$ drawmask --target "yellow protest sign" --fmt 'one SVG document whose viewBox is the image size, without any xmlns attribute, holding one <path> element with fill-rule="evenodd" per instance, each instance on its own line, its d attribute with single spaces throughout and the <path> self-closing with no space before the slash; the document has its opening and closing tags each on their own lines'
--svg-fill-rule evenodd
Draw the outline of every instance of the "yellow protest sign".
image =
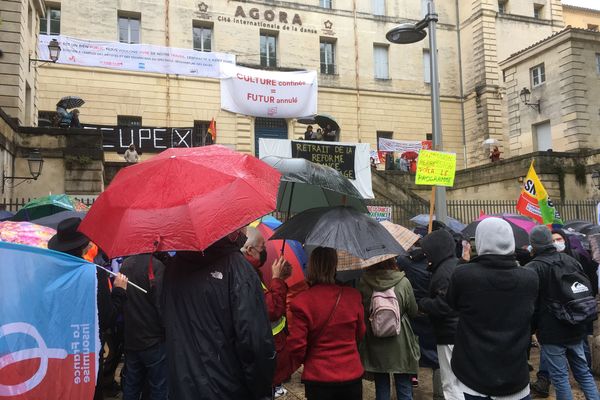
<svg viewBox="0 0 600 400">
<path fill-rule="evenodd" d="M 417 162 L 417 167 L 415 184 L 422 185 L 453 186 L 456 169 L 456 153 L 441 152 L 423 149 L 420 150 Z"/>
</svg>

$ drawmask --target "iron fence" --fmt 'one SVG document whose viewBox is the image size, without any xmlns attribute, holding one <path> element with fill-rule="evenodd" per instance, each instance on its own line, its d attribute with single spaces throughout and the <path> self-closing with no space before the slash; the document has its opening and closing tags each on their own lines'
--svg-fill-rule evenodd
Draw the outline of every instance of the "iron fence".
<svg viewBox="0 0 600 400">
<path fill-rule="evenodd" d="M 468 223 L 477 219 L 481 213 L 489 214 L 516 213 L 517 200 L 449 200 L 447 203 L 448 215 L 464 223 Z M 422 203 L 417 201 L 403 201 L 393 202 L 375 199 L 368 201 L 368 205 L 385 206 L 391 207 L 392 215 L 392 221 L 405 226 L 413 226 L 409 219 L 419 214 L 429 213 L 429 207 L 426 203 Z M 576 220 L 582 220 L 594 223 L 598 222 L 597 207 L 597 203 L 593 200 L 582 200 L 578 201 L 554 202 L 557 208 L 563 221 Z"/>
<path fill-rule="evenodd" d="M 516 213 L 516 201 L 510 200 L 449 200 L 447 203 L 448 215 L 464 223 L 476 220 L 481 213 L 489 214 Z M 412 226 L 410 219 L 419 214 L 426 214 L 430 211 L 427 203 L 416 200 L 410 200 L 393 202 L 379 199 L 367 200 L 367 205 L 391 207 L 392 221 L 405 226 Z M 588 221 L 595 224 L 598 220 L 597 202 L 593 200 L 555 202 L 563 221 L 576 220 Z M 13 198 L 9 199 L 0 199 L 0 209 L 15 213 L 32 199 L 28 198 Z M 73 196 L 88 206 L 92 205 L 95 199 L 90 197 L 80 198 Z M 274 216 L 281 220 L 286 218 L 285 213 L 274 212 Z"/>
</svg>

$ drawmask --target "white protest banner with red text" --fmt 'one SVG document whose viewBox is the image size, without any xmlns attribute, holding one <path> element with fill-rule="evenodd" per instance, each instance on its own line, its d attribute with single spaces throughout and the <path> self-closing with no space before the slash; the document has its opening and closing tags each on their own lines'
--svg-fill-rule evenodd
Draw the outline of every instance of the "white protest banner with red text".
<svg viewBox="0 0 600 400">
<path fill-rule="evenodd" d="M 282 72 L 251 69 L 223 63 L 221 67 L 221 108 L 231 112 L 257 117 L 278 118 L 296 118 L 317 114 L 317 95 L 318 83 L 316 71 Z"/>
</svg>

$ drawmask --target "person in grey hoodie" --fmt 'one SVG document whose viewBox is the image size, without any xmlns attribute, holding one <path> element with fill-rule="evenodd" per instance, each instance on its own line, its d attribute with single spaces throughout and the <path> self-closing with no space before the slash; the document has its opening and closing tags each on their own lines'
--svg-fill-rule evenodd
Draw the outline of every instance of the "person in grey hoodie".
<svg viewBox="0 0 600 400">
<path fill-rule="evenodd" d="M 451 277 L 456 268 L 459 261 L 456 255 L 456 245 L 453 236 L 444 229 L 439 229 L 427 235 L 420 240 L 422 249 L 428 260 L 430 269 L 432 273 L 429 289 L 429 296 L 421 299 L 418 304 L 421 312 L 428 315 L 432 323 L 437 346 L 437 350 L 444 396 L 446 400 L 456 400 L 464 398 L 457 388 L 457 380 L 452 371 L 450 363 L 451 361 L 458 321 L 458 313 L 449 306 L 446 300 L 446 294 Z"/>
<path fill-rule="evenodd" d="M 367 328 L 365 338 L 359 345 L 361 360 L 365 370 L 374 374 L 377 399 L 390 399 L 390 374 L 393 374 L 396 388 L 396 399 L 401 400 L 412 400 L 412 391 L 411 376 L 418 372 L 420 352 L 418 340 L 412 330 L 408 317 L 411 318 L 417 316 L 417 306 L 412 287 L 404 272 L 399 271 L 395 259 L 391 258 L 366 269 L 359 283 L 358 288 L 361 293 L 365 314 L 365 321 Z M 398 301 L 401 317 L 401 326 L 400 335 L 382 338 L 374 336 L 369 319 L 371 304 L 371 297 L 374 291 L 382 292 L 394 287 L 394 292 Z"/>
<path fill-rule="evenodd" d="M 529 399 L 529 373 L 527 361 L 527 352 L 530 342 L 531 326 L 538 290 L 538 277 L 534 271 L 518 266 L 515 255 L 515 242 L 511 226 L 504 220 L 497 218 L 487 218 L 480 222 L 476 230 L 475 238 L 478 255 L 470 263 L 459 266 L 452 275 L 447 294 L 448 304 L 459 312 L 459 317 L 454 350 L 452 356 L 452 369 L 459 382 L 459 388 L 465 398 L 493 398 L 499 400 L 512 400 Z"/>
</svg>

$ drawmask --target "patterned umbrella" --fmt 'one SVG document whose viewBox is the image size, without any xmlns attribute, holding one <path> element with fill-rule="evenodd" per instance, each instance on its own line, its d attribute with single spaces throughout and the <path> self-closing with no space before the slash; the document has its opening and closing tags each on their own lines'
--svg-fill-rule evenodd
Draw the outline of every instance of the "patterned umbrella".
<svg viewBox="0 0 600 400">
<path fill-rule="evenodd" d="M 2 221 L 4 222 L 0 222 L 0 241 L 22 244 L 36 247 L 47 248 L 47 244 L 51 237 L 57 233 L 54 229 L 26 222 Z"/>
<path fill-rule="evenodd" d="M 80 201 L 66 194 L 61 194 L 59 195 L 51 195 L 34 199 L 21 208 L 12 219 L 15 221 L 29 221 L 41 218 L 64 211 L 76 211 L 83 212 L 88 211 L 88 207 Z"/>
<path fill-rule="evenodd" d="M 61 99 L 57 104 L 57 107 L 61 105 L 66 109 L 81 107 L 85 102 L 81 97 L 75 96 L 66 96 Z"/>
</svg>

